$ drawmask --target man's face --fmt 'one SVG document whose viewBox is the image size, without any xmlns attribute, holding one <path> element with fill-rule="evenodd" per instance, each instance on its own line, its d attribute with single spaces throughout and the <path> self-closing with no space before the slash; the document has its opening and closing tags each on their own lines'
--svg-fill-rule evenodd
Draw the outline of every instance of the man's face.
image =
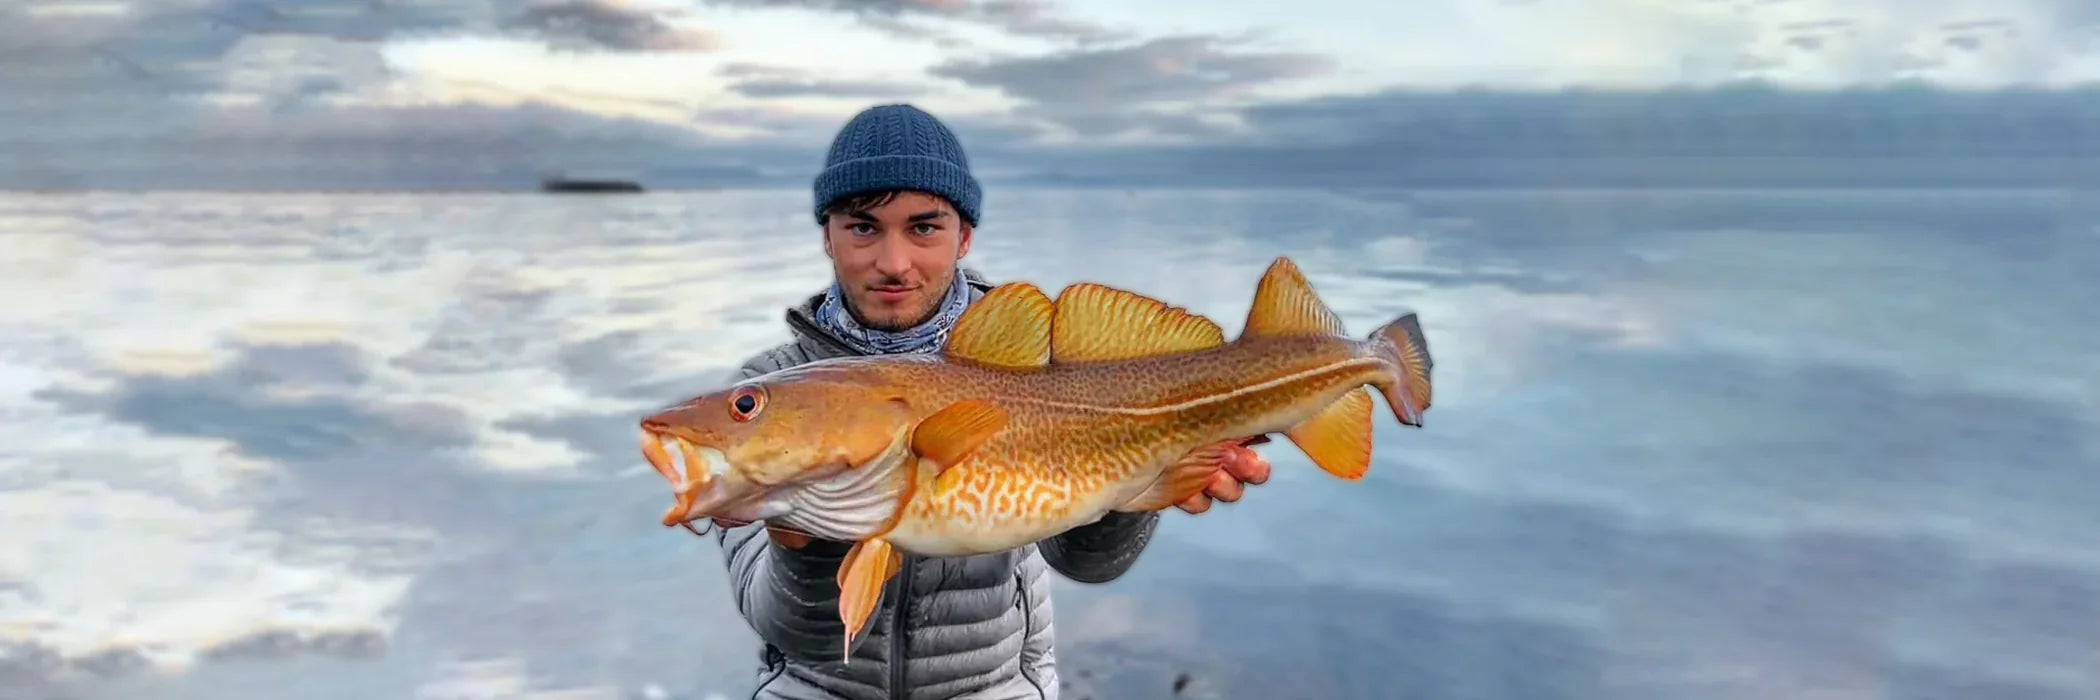
<svg viewBox="0 0 2100 700">
<path fill-rule="evenodd" d="M 897 331 L 917 325 L 933 316 L 953 280 L 958 261 L 968 252 L 972 231 L 944 198 L 917 192 L 904 192 L 887 201 L 830 214 L 825 224 L 825 248 L 850 309 L 863 325 L 876 330 Z"/>
</svg>

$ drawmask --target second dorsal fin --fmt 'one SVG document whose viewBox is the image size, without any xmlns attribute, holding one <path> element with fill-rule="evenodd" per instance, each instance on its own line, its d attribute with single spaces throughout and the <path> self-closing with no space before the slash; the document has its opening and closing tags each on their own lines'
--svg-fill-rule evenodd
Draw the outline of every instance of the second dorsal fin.
<svg viewBox="0 0 2100 700">
<path fill-rule="evenodd" d="M 1093 283 L 1079 283 L 1066 287 L 1056 300 L 1050 342 L 1054 363 L 1124 360 L 1205 350 L 1226 344 L 1222 330 L 1212 320 L 1146 296 Z"/>
<path fill-rule="evenodd" d="M 1051 356 L 1051 328 L 1054 303 L 1038 288 L 1030 283 L 1014 282 L 995 287 L 969 306 L 957 321 L 946 342 L 945 353 L 950 357 L 998 367 L 1019 369 L 1040 367 L 1049 364 Z"/>
<path fill-rule="evenodd" d="M 1346 334 L 1341 319 L 1321 300 L 1297 266 L 1288 257 L 1279 257 L 1273 262 L 1259 282 L 1241 337 L 1337 336 Z"/>
</svg>

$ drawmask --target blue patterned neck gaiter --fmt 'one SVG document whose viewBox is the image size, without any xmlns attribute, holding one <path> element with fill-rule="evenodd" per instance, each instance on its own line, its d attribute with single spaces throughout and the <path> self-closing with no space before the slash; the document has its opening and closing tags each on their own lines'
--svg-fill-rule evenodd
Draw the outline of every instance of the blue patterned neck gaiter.
<svg viewBox="0 0 2100 700">
<path fill-rule="evenodd" d="M 872 355 L 930 353 L 941 350 L 956 321 L 969 304 L 969 285 L 958 270 L 952 280 L 948 293 L 936 313 L 928 320 L 914 327 L 894 332 L 867 328 L 858 322 L 847 309 L 842 298 L 843 290 L 835 280 L 817 308 L 816 320 L 840 339 L 860 352 Z"/>
</svg>

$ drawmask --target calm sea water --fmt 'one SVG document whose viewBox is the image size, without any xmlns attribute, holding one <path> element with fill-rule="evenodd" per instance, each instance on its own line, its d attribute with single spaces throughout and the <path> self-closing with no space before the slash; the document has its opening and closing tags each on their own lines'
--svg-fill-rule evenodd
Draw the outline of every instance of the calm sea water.
<svg viewBox="0 0 2100 700">
<path fill-rule="evenodd" d="M 1172 512 L 1134 572 L 1108 585 L 1061 584 L 1055 600 L 1069 697 L 1166 698 L 1176 674 L 1192 677 L 1187 696 L 1214 698 L 2067 698 L 2100 696 L 2100 282 L 2100 211 L 2079 193 L 1849 193 L 1553 192 L 1439 193 L 1071 192 L 996 191 L 972 263 L 996 279 L 1109 282 L 1197 309 L 1236 333 L 1263 266 L 1291 255 L 1355 332 L 1411 309 L 1421 312 L 1437 361 L 1438 403 L 1419 432 L 1381 419 L 1375 470 L 1359 484 L 1325 477 L 1285 442 L 1268 447 L 1277 476 L 1242 502 L 1196 518 Z M 635 453 L 633 423 L 642 412 L 712 387 L 737 360 L 786 337 L 782 309 L 822 286 L 828 273 L 801 191 L 600 196 L 0 195 L 0 697 L 219 698 L 741 697 L 752 686 L 756 642 L 733 610 L 714 543 L 655 523 L 669 496 Z"/>
</svg>

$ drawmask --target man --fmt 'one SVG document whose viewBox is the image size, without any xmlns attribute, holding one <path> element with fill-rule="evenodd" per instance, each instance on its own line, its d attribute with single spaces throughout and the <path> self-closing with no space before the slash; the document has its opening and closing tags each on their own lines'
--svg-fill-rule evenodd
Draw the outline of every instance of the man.
<svg viewBox="0 0 2100 700">
<path fill-rule="evenodd" d="M 912 698 L 1049 699 L 1058 697 L 1047 569 L 1081 582 L 1107 582 L 1123 574 L 1147 545 L 1158 515 L 1113 513 L 1099 521 L 1017 550 L 969 557 L 935 558 L 906 557 L 847 663 L 840 660 L 843 629 L 838 613 L 837 570 L 851 543 L 817 541 L 752 525 L 717 528 L 738 609 L 764 643 L 757 697 L 787 700 Z M 981 193 L 955 135 L 935 118 L 910 105 L 883 105 L 861 112 L 840 131 L 814 184 L 816 215 L 836 277 L 830 288 L 786 312 L 795 339 L 745 361 L 740 376 L 746 378 L 832 356 L 938 352 L 962 311 L 992 285 L 961 265 L 979 220 Z M 1179 505 L 1183 511 L 1201 514 L 1216 500 L 1237 501 L 1245 483 L 1262 483 L 1270 470 L 1265 460 L 1249 454 L 1221 471 L 1204 492 Z"/>
</svg>

